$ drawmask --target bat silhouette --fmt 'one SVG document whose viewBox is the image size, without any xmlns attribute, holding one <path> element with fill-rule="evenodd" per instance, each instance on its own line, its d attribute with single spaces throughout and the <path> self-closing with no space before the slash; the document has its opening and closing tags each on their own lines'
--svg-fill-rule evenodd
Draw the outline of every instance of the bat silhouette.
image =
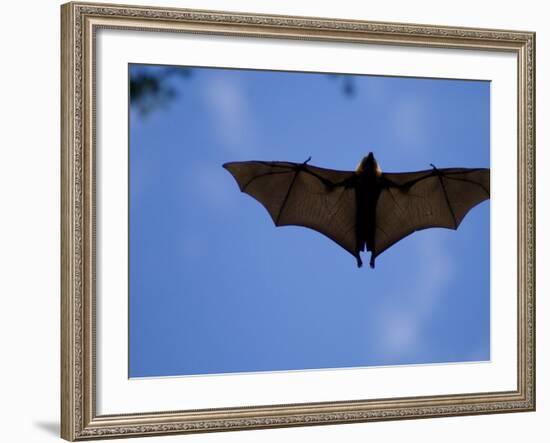
<svg viewBox="0 0 550 443">
<path fill-rule="evenodd" d="M 418 230 L 435 227 L 447 228 L 456 230 L 469 210 L 490 197 L 490 170 L 486 168 L 436 168 L 433 164 L 431 169 L 413 172 L 395 173 L 383 173 L 371 151 L 361 162 L 355 171 L 343 171 L 327 169 L 309 165 L 310 158 L 303 163 L 258 161 L 232 162 L 223 165 L 234 177 L 241 191 L 251 195 L 267 209 L 276 226 L 296 225 L 310 228 L 323 234 L 356 257 L 358 267 L 362 266 L 360 252 L 366 250 L 371 252 L 370 265 L 374 269 L 376 257 L 398 241 Z"/>
</svg>

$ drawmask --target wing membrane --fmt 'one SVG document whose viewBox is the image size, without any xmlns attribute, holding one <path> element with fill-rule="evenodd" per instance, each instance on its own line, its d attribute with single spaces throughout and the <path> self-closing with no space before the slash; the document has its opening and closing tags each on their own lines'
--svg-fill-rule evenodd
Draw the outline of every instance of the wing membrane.
<svg viewBox="0 0 550 443">
<path fill-rule="evenodd" d="M 490 169 L 449 168 L 439 169 L 435 169 L 408 173 L 389 173 L 383 174 L 383 187 L 381 191 L 376 210 L 375 256 L 380 254 L 398 241 L 416 231 L 433 227 L 439 227 L 451 229 L 457 229 L 466 214 L 475 206 L 490 197 Z"/>
<path fill-rule="evenodd" d="M 355 194 L 355 189 L 344 184 L 354 177 L 354 172 L 332 170 L 290 162 L 276 162 L 249 161 L 228 163 L 223 165 L 234 177 L 242 191 L 253 197 L 266 208 L 276 226 L 296 225 L 306 227 L 321 233 L 334 241 L 353 255 L 357 257 L 358 249 L 355 221 L 357 212 Z"/>
</svg>

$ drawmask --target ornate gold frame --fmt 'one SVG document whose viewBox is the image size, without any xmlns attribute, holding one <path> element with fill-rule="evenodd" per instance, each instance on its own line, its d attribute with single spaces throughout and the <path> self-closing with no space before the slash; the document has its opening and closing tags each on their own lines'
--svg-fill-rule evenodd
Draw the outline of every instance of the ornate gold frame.
<svg viewBox="0 0 550 443">
<path fill-rule="evenodd" d="M 135 436 L 311 425 L 535 410 L 535 33 L 526 32 L 296 17 L 98 4 L 69 3 L 62 6 L 62 63 L 62 175 L 61 179 L 62 219 L 61 382 L 61 436 L 70 441 L 112 437 Z M 508 392 L 302 404 L 102 416 L 97 415 L 95 409 L 94 326 L 95 267 L 94 72 L 94 32 L 100 28 L 164 31 L 314 40 L 506 51 L 516 53 L 518 62 L 518 372 L 517 390 Z"/>
</svg>

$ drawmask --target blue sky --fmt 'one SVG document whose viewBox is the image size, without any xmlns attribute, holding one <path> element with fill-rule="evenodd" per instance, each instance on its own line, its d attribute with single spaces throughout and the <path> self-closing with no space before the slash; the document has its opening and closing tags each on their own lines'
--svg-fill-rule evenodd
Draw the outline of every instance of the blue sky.
<svg viewBox="0 0 550 443">
<path fill-rule="evenodd" d="M 350 76 L 354 94 L 344 94 L 345 78 L 323 74 L 194 68 L 190 77 L 171 76 L 167 80 L 177 95 L 145 115 L 135 106 L 130 107 L 130 283 L 129 376 L 136 377 L 332 368 L 384 365 L 478 361 L 490 359 L 489 200 L 471 210 L 457 231 L 436 228 L 418 232 L 402 240 L 377 258 L 376 269 L 357 268 L 354 257 L 321 234 L 301 227 L 275 228 L 265 209 L 248 195 L 241 193 L 230 174 L 221 167 L 226 161 L 279 160 L 302 162 L 311 156 L 311 165 L 352 171 L 367 152 L 373 151 L 383 171 L 396 172 L 426 169 L 432 162 L 438 167 L 490 167 L 490 82 L 369 76 Z M 166 68 L 132 65 L 129 73 L 158 73 Z"/>
</svg>

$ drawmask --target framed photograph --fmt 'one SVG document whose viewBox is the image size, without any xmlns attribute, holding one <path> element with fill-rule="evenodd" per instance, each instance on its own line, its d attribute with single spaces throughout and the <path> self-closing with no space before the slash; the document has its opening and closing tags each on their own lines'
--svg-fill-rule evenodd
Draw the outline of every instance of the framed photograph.
<svg viewBox="0 0 550 443">
<path fill-rule="evenodd" d="M 62 5 L 62 438 L 76 440 L 528 411 L 535 410 L 535 34 L 529 32 L 98 4 L 76 2 Z"/>
</svg>

